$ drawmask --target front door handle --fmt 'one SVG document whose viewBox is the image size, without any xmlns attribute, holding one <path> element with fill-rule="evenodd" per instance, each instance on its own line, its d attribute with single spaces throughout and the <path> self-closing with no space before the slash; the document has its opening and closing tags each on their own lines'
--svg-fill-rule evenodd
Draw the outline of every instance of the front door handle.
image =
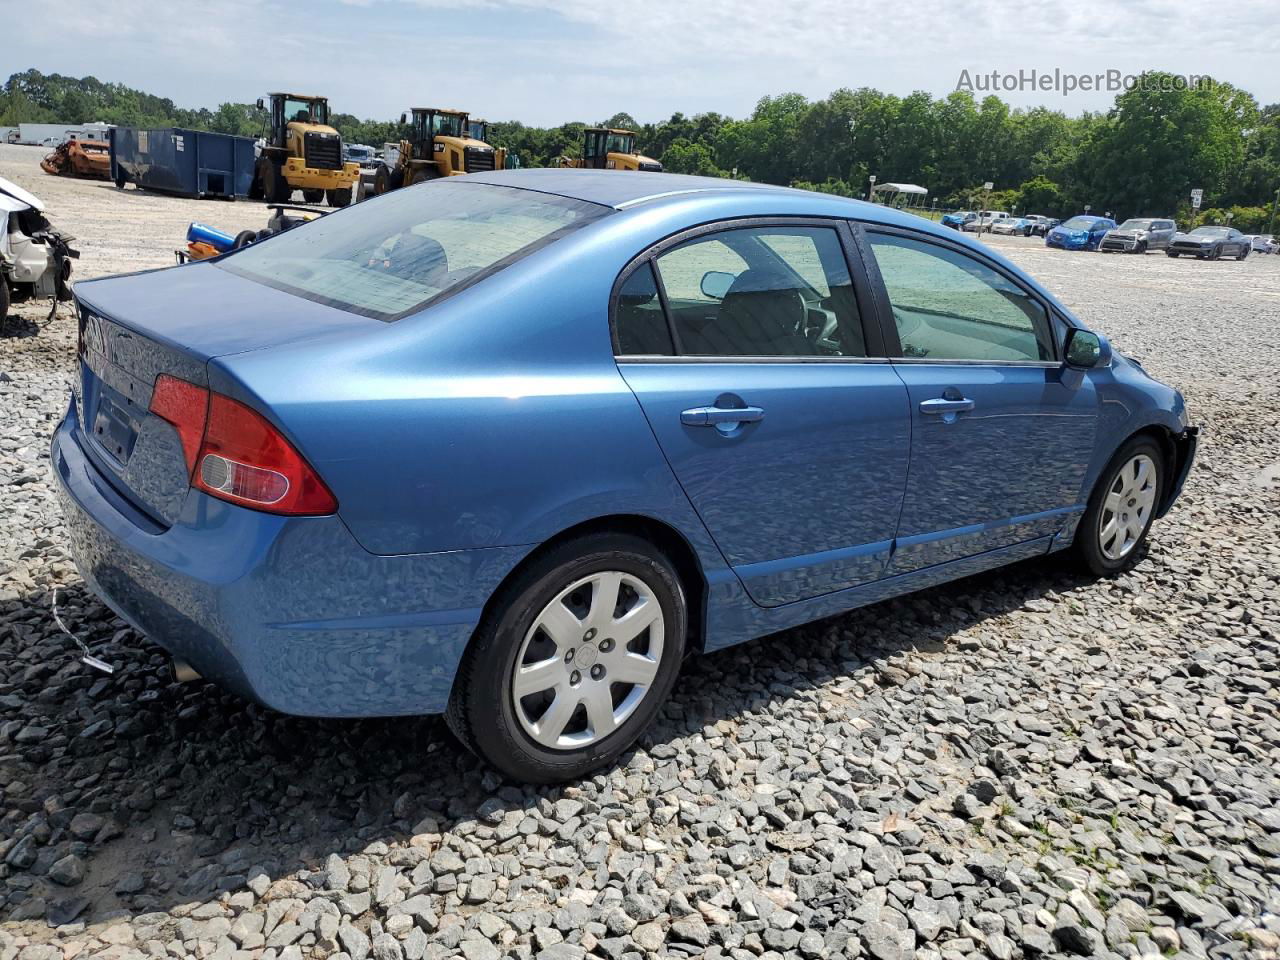
<svg viewBox="0 0 1280 960">
<path fill-rule="evenodd" d="M 758 422 L 764 418 L 764 410 L 758 407 L 748 406 L 737 408 L 729 408 L 714 406 L 704 406 L 687 409 L 681 412 L 680 417 L 681 423 L 687 426 L 711 426 L 751 422 Z"/>
<path fill-rule="evenodd" d="M 919 406 L 920 411 L 925 414 L 954 414 L 959 412 L 970 411 L 976 406 L 972 399 L 962 398 L 955 399 L 943 398 L 936 398 L 922 401 Z"/>
</svg>

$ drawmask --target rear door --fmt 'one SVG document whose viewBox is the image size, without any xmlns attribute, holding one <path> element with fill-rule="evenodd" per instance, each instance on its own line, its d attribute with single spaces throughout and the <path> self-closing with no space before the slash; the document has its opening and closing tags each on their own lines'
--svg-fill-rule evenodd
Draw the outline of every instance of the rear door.
<svg viewBox="0 0 1280 960">
<path fill-rule="evenodd" d="M 876 580 L 885 573 L 906 481 L 909 421 L 906 388 L 887 360 L 860 261 L 852 256 L 852 234 L 843 222 L 751 220 L 715 225 L 674 238 L 638 258 L 621 277 L 612 315 L 619 369 L 639 400 L 669 465 L 723 553 L 757 603 L 773 606 Z"/>
<path fill-rule="evenodd" d="M 1090 377 L 1061 363 L 1049 306 L 1002 267 L 963 246 L 909 231 L 869 226 L 867 234 L 887 318 L 885 329 L 895 367 L 908 387 L 912 421 L 910 466 L 890 573 L 897 574 L 1054 534 L 1078 511 L 1084 475 L 1093 454 L 1099 402 Z"/>
</svg>

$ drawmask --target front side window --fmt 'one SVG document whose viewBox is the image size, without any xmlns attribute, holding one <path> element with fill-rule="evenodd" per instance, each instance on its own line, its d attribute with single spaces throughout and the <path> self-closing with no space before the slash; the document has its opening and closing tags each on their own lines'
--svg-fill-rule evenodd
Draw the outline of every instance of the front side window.
<svg viewBox="0 0 1280 960">
<path fill-rule="evenodd" d="M 457 183 L 448 179 L 378 197 L 240 249 L 215 264 L 218 268 L 298 296 L 383 321 L 393 321 L 422 308 L 443 295 L 481 279 L 613 211 L 609 207 L 533 191 L 476 183 Z"/>
<path fill-rule="evenodd" d="M 684 355 L 726 357 L 746 356 L 769 357 L 865 357 L 866 349 L 849 271 L 838 233 L 833 228 L 772 226 L 724 230 L 691 240 L 657 256 L 655 264 L 665 292 L 679 351 Z"/>
<path fill-rule="evenodd" d="M 1011 361 L 1051 361 L 1054 356 L 1049 322 L 1043 307 L 1020 287 L 970 255 L 951 248 L 903 236 L 871 232 L 868 236 L 889 298 L 904 357 L 930 360 Z"/>
</svg>

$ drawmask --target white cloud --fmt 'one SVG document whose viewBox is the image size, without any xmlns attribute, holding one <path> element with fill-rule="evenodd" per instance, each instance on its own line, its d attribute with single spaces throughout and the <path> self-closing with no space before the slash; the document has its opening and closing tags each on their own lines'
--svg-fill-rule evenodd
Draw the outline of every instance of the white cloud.
<svg viewBox="0 0 1280 960">
<path fill-rule="evenodd" d="M 1083 73 L 1115 68 L 1128 72 L 1153 67 L 1181 73 L 1208 73 L 1249 89 L 1263 102 L 1280 101 L 1280 78 L 1275 69 L 1280 43 L 1274 0 L 1237 0 L 1226 15 L 1156 0 L 1042 0 L 924 0 L 897 6 L 866 0 L 699 0 L 648 0 L 640 5 L 588 0 L 227 0 L 208 10 L 153 0 L 59 0 L 59 16 L 24 22 L 17 46 L 39 69 L 119 80 L 191 105 L 251 99 L 278 85 L 327 91 L 338 109 L 368 116 L 391 116 L 421 101 L 463 106 L 485 116 L 548 124 L 573 119 L 599 120 L 622 108 L 644 120 L 713 109 L 741 116 L 763 95 L 793 90 L 819 97 L 839 86 L 869 86 L 904 94 L 919 88 L 941 96 L 954 89 L 961 70 L 1063 69 Z M 1072 112 L 1109 107 L 1111 96 L 1033 94 L 1005 96 L 1020 106 L 1043 102 Z"/>
</svg>

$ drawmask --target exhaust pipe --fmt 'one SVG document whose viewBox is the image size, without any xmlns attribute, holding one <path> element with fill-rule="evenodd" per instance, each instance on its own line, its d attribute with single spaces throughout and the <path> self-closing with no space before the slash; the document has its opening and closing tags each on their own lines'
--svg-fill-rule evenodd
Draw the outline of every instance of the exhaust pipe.
<svg viewBox="0 0 1280 960">
<path fill-rule="evenodd" d="M 202 679 L 200 674 L 188 663 L 180 658 L 174 657 L 171 661 L 174 679 L 179 683 L 189 683 Z"/>
</svg>

